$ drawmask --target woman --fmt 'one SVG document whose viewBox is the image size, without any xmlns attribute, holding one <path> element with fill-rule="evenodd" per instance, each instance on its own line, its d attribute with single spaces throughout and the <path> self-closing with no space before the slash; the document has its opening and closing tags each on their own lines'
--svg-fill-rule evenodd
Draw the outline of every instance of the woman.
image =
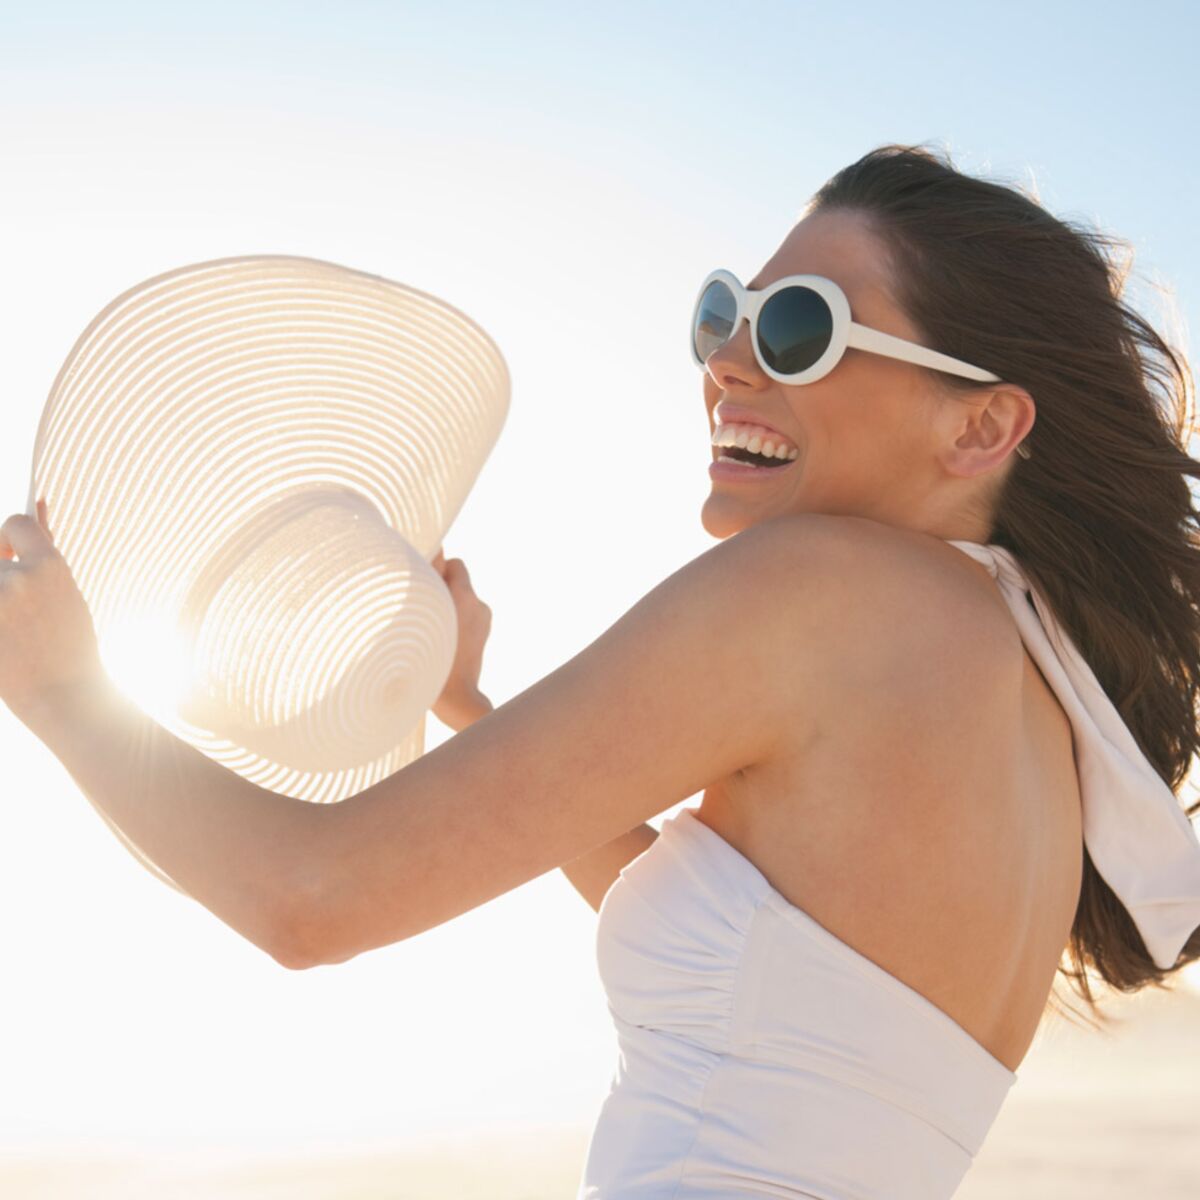
<svg viewBox="0 0 1200 1200">
<path fill-rule="evenodd" d="M 1200 955 L 1196 932 L 1161 967 L 1084 846 L 1073 721 L 1031 653 L 988 547 L 1006 547 L 1050 602 L 1161 779 L 1178 788 L 1197 746 L 1193 681 L 1200 675 L 1199 571 L 1187 478 L 1200 468 L 1182 447 L 1187 363 L 1119 299 L 1122 274 L 1102 252 L 1103 238 L 1055 219 L 1020 191 L 967 176 L 923 147 L 882 146 L 834 176 L 746 288 L 720 272 L 698 302 L 693 328 L 715 458 L 702 523 L 719 543 L 662 582 L 576 657 L 492 712 L 477 683 L 490 618 L 458 560 L 437 560 L 460 609 L 459 658 L 435 713 L 461 732 L 391 777 L 338 805 L 314 805 L 260 789 L 180 742 L 120 698 L 100 669 L 89 616 L 44 523 L 14 515 L 2 527 L 11 563 L 0 580 L 0 686 L 10 707 L 58 755 L 90 798 L 193 897 L 288 968 L 334 963 L 423 932 L 560 865 L 600 916 L 598 956 L 623 1054 L 590 1145 L 580 1197 L 950 1197 L 1000 1108 L 1062 970 L 1091 1002 L 1084 968 L 1126 991 L 1160 981 Z M 840 357 L 802 343 L 806 313 L 835 309 L 842 294 L 859 331 Z M 700 791 L 703 801 L 654 829 L 644 822 Z M 761 301 L 798 274 L 812 283 L 771 308 Z"/>
</svg>

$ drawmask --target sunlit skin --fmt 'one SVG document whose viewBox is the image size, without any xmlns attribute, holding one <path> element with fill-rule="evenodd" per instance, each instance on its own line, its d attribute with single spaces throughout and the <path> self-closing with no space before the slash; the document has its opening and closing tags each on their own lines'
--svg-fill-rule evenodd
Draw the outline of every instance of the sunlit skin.
<svg viewBox="0 0 1200 1200">
<path fill-rule="evenodd" d="M 722 400 L 756 412 L 801 448 L 786 474 L 712 485 L 701 520 L 718 543 L 671 575 L 570 661 L 492 711 L 477 689 L 480 658 L 490 622 L 459 573 L 440 561 L 457 603 L 462 651 L 440 707 L 461 733 L 370 788 L 337 804 L 313 805 L 270 791 L 220 767 L 119 697 L 100 670 L 86 608 L 44 525 L 18 513 L 0 528 L 0 556 L 20 558 L 19 568 L 0 571 L 0 695 L 67 767 L 92 802 L 179 885 L 222 920 L 291 969 L 336 963 L 432 929 L 558 866 L 572 865 L 585 897 L 599 902 L 622 864 L 647 845 L 649 818 L 701 791 L 700 817 L 758 868 L 783 897 L 943 1010 L 1003 1063 L 1015 1068 L 1034 1037 L 1070 928 L 1079 894 L 1081 831 L 1070 722 L 1021 644 L 1012 616 L 986 568 L 938 539 L 988 540 L 988 499 L 1036 417 L 1032 397 L 1011 383 L 987 384 L 953 398 L 921 367 L 853 349 L 818 383 L 782 387 L 758 368 L 745 325 L 707 361 L 701 388 L 710 428 Z M 748 284 L 755 288 L 790 273 L 823 274 L 843 287 L 857 322 L 906 339 L 922 340 L 889 293 L 884 248 L 861 216 L 831 213 L 805 218 Z"/>
<path fill-rule="evenodd" d="M 943 394 L 927 369 L 850 347 L 831 373 L 809 385 L 782 385 L 762 371 L 751 346 L 749 324 L 744 320 L 729 340 L 709 356 L 703 376 L 703 396 L 711 433 L 717 424 L 714 411 L 721 399 L 757 412 L 798 446 L 800 454 L 790 470 L 777 474 L 768 469 L 746 482 L 715 481 L 700 513 L 704 529 L 723 539 L 751 524 L 777 514 L 813 512 L 854 515 L 943 537 L 987 542 L 987 496 L 1014 466 L 1013 450 L 1033 425 L 1036 414 L 1033 399 L 1024 389 L 1008 384 L 985 385 L 958 398 Z M 741 280 L 748 288 L 761 288 L 788 274 L 817 274 L 831 279 L 845 291 L 855 321 L 890 334 L 928 345 L 890 295 L 886 250 L 863 213 L 836 210 L 810 215 L 797 224 L 755 276 Z"/>
</svg>

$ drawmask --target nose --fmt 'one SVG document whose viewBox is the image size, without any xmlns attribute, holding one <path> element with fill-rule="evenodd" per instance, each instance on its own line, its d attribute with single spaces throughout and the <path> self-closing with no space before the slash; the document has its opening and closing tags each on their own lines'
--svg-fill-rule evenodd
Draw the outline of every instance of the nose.
<svg viewBox="0 0 1200 1200">
<path fill-rule="evenodd" d="M 750 333 L 749 321 L 743 318 L 732 335 L 707 357 L 705 369 L 720 388 L 727 390 L 732 386 L 758 387 L 769 381 L 758 362 L 753 350 Z"/>
</svg>

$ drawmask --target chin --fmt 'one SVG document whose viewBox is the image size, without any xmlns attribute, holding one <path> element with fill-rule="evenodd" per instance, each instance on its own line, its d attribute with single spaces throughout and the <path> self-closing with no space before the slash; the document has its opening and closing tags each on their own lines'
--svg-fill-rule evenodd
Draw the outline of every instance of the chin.
<svg viewBox="0 0 1200 1200">
<path fill-rule="evenodd" d="M 755 523 L 755 514 L 744 510 L 738 511 L 739 506 L 726 502 L 721 497 L 709 496 L 702 507 L 700 517 L 702 526 L 709 535 L 720 541 Z"/>
</svg>

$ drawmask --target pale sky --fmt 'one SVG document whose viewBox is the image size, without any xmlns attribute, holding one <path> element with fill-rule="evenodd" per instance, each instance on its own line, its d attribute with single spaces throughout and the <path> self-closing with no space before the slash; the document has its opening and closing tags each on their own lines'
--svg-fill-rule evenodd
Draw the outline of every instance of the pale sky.
<svg viewBox="0 0 1200 1200">
<path fill-rule="evenodd" d="M 281 252 L 331 260 L 430 291 L 469 313 L 499 342 L 513 375 L 512 409 L 499 442 L 445 543 L 495 612 L 481 685 L 498 705 L 580 651 L 661 579 L 713 544 L 699 523 L 710 457 L 699 375 L 683 341 L 696 286 L 718 264 L 750 279 L 828 176 L 880 142 L 937 140 L 963 168 L 1036 184 L 1051 211 L 1095 221 L 1134 243 L 1138 271 L 1171 287 L 1186 332 L 1200 302 L 1200 247 L 1194 233 L 1197 10 L 1187 3 L 949 5 L 761 3 L 740 11 L 711 3 L 609 4 L 599 11 L 547 4 L 212 3 L 187 9 L 117 2 L 102 6 L 50 2 L 0 14 L 0 233 L 5 249 L 0 318 L 8 331 L 0 464 L 10 512 L 23 512 L 36 419 L 59 366 L 86 323 L 114 296 L 151 275 L 206 258 Z M 8 914 L 0 1125 L 5 1146 L 220 1144 L 348 1146 L 514 1123 L 591 1124 L 615 1066 L 615 1043 L 594 963 L 596 916 L 557 870 L 422 936 L 333 967 L 292 973 L 134 863 L 47 749 L 0 705 L 0 740 L 8 780 L 0 906 Z M 449 734 L 430 717 L 429 749 Z"/>
</svg>

